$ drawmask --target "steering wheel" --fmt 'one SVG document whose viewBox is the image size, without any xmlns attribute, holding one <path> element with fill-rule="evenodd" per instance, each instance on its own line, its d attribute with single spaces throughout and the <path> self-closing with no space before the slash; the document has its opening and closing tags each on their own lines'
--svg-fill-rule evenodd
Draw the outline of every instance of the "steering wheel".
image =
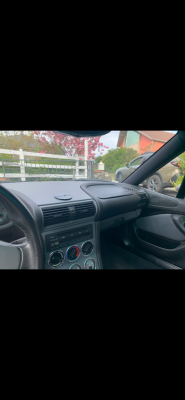
<svg viewBox="0 0 185 400">
<path fill-rule="evenodd" d="M 44 254 L 45 256 L 43 240 L 41 233 L 37 224 L 33 217 L 33 216 L 27 205 L 22 202 L 20 198 L 1 185 L 0 186 L 0 201 L 4 206 L 13 224 L 19 227 L 24 233 L 25 237 L 14 242 L 8 243 L 0 241 L 0 269 L 40 269 L 44 268 Z"/>
</svg>

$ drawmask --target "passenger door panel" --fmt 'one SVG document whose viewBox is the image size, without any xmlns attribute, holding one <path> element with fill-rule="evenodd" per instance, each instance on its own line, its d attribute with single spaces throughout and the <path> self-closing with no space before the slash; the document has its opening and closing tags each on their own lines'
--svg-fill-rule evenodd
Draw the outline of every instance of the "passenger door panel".
<svg viewBox="0 0 185 400">
<path fill-rule="evenodd" d="M 185 268 L 185 200 L 183 199 L 172 198 L 168 196 L 153 192 L 149 190 L 145 190 L 148 194 L 148 203 L 146 207 L 142 212 L 139 218 L 130 224 L 128 228 L 128 235 L 129 241 L 133 246 L 133 248 L 139 249 L 145 252 L 179 267 Z"/>
</svg>

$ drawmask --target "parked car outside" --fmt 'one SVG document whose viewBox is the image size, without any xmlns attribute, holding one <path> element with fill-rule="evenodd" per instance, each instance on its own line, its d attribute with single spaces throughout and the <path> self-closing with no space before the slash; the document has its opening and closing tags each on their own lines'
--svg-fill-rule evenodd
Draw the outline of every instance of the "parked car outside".
<svg viewBox="0 0 185 400">
<path fill-rule="evenodd" d="M 170 162 L 158 171 L 145 181 L 141 184 L 151 190 L 158 192 L 162 189 L 169 187 L 173 187 L 170 181 L 176 182 L 177 179 L 182 172 L 180 165 L 180 159 L 178 156 L 176 159 Z M 122 182 L 143 163 L 155 153 L 153 152 L 146 152 L 137 157 L 124 167 L 117 170 L 115 176 L 115 181 Z"/>
</svg>

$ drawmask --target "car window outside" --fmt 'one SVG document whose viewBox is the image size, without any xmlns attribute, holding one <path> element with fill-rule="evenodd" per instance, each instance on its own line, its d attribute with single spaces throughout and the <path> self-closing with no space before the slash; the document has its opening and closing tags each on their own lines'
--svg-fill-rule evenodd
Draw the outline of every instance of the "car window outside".
<svg viewBox="0 0 185 400">
<path fill-rule="evenodd" d="M 181 184 L 185 174 L 185 153 L 183 153 L 165 165 L 160 169 L 155 172 L 146 180 L 139 185 L 142 186 L 150 190 L 158 192 L 172 197 L 176 197 Z M 143 157 L 143 162 L 147 161 L 150 157 L 147 158 Z M 128 176 L 132 173 L 129 172 Z M 143 163 L 139 164 L 142 165 Z M 147 164 L 146 167 L 147 169 Z"/>
<path fill-rule="evenodd" d="M 130 164 L 131 168 L 133 166 L 139 166 L 141 163 L 143 159 L 143 157 L 142 157 L 140 158 L 139 158 L 133 162 L 131 163 Z"/>
<path fill-rule="evenodd" d="M 81 179 L 85 180 L 89 179 L 122 182 L 141 165 L 145 164 L 144 168 L 147 168 L 148 159 L 175 135 L 177 131 L 112 131 L 108 134 L 104 136 L 96 138 L 76 138 L 57 134 L 52 131 L 0 131 L 0 182 L 11 182 L 52 181 L 65 181 Z M 141 183 L 144 187 L 161 192 L 174 197 L 177 193 L 176 188 L 180 184 L 185 173 L 185 158 L 184 153 L 178 157 L 153 175 L 150 180 Z"/>
<path fill-rule="evenodd" d="M 161 168 L 161 169 L 157 171 L 143 183 L 144 186 L 150 190 L 152 190 L 169 196 L 176 197 L 179 187 L 180 183 L 181 183 L 184 176 L 184 170 L 185 172 L 183 160 L 184 154 L 182 154 L 177 158 L 172 160 Z"/>
<path fill-rule="evenodd" d="M 171 140 L 177 131 L 173 131 L 169 132 L 165 131 L 137 131 L 137 136 L 135 131 L 122 131 L 122 136 L 123 140 L 122 145 L 129 149 L 137 150 L 138 154 L 143 154 L 143 157 L 131 160 L 130 163 L 130 167 L 134 166 L 139 168 L 141 165 L 145 164 L 145 168 L 147 169 L 147 163 L 151 156 L 170 140 Z M 150 177 L 145 181 L 140 183 L 140 185 L 152 191 L 155 191 L 169 196 L 176 197 L 177 195 L 179 185 L 182 181 L 183 177 L 185 174 L 185 153 L 179 155 L 176 159 L 163 166 L 159 171 L 157 171 Z M 132 168 L 127 168 L 123 167 L 118 169 L 116 172 L 115 180 L 119 182 L 123 182 L 129 175 L 135 172 Z M 120 141 L 121 144 L 121 138 Z"/>
</svg>

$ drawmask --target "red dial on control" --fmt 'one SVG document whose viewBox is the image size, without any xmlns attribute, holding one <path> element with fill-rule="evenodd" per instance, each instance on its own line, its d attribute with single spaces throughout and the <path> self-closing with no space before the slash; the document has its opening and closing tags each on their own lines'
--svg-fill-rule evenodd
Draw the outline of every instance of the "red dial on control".
<svg viewBox="0 0 185 400">
<path fill-rule="evenodd" d="M 67 251 L 67 255 L 66 253 L 67 258 L 69 261 L 73 261 L 77 260 L 78 256 L 79 258 L 80 252 L 80 251 L 78 247 L 76 246 L 71 246 Z"/>
</svg>

